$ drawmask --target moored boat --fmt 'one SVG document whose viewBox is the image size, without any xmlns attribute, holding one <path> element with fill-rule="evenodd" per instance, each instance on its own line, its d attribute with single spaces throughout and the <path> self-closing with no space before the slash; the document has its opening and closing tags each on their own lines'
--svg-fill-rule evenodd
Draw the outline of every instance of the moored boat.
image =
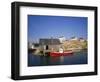
<svg viewBox="0 0 100 82">
<path fill-rule="evenodd" d="M 50 56 L 66 56 L 74 54 L 73 53 L 73 51 L 67 51 L 62 53 L 58 52 L 50 52 Z"/>
<path fill-rule="evenodd" d="M 35 52 L 37 50 L 35 49 L 29 48 L 31 49 L 28 49 L 29 54 L 31 52 Z"/>
</svg>

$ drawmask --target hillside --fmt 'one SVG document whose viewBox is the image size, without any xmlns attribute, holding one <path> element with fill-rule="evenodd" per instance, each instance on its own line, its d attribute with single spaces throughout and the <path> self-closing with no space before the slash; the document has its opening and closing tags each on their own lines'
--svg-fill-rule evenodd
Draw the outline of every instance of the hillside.
<svg viewBox="0 0 100 82">
<path fill-rule="evenodd" d="M 64 41 L 62 44 L 62 46 L 65 51 L 68 50 L 78 50 L 87 49 L 87 41 L 74 40 L 67 40 L 69 41 Z"/>
</svg>

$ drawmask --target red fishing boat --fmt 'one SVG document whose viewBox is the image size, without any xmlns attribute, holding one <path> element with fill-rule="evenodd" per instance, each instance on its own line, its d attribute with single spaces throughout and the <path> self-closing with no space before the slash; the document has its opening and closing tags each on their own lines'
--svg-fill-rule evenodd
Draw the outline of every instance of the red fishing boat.
<svg viewBox="0 0 100 82">
<path fill-rule="evenodd" d="M 62 53 L 58 52 L 50 52 L 50 56 L 66 56 L 74 54 L 73 53 L 73 51 L 67 51 Z"/>
</svg>

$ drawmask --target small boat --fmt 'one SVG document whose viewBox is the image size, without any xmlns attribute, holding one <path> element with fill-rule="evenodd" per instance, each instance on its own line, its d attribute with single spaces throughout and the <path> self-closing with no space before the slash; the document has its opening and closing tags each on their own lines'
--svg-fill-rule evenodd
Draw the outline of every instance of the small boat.
<svg viewBox="0 0 100 82">
<path fill-rule="evenodd" d="M 73 51 L 67 51 L 62 53 L 58 52 L 50 52 L 50 56 L 66 56 L 74 54 L 73 53 Z"/>
<path fill-rule="evenodd" d="M 34 52 L 37 50 L 35 49 L 30 48 L 29 50 L 28 48 L 28 51 L 29 53 Z"/>
</svg>

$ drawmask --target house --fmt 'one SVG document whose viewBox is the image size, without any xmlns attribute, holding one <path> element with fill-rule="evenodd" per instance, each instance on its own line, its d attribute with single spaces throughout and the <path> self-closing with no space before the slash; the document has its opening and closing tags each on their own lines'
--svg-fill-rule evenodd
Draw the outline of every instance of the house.
<svg viewBox="0 0 100 82">
<path fill-rule="evenodd" d="M 85 42 L 86 40 L 82 38 L 79 38 L 80 43 L 81 42 Z"/>
<path fill-rule="evenodd" d="M 28 49 L 33 49 L 34 47 L 33 43 L 29 42 L 28 43 Z"/>
<path fill-rule="evenodd" d="M 39 48 L 39 43 L 32 43 L 28 42 L 28 48 L 31 49 Z"/>
<path fill-rule="evenodd" d="M 49 38 L 51 39 L 45 38 L 44 39 L 40 39 L 39 41 L 40 47 L 41 50 L 54 51 L 58 51 L 61 44 L 60 40 L 59 39 Z"/>
<path fill-rule="evenodd" d="M 71 40 L 78 40 L 78 38 L 76 37 L 71 37 L 70 41 Z"/>
<path fill-rule="evenodd" d="M 61 43 L 62 43 L 67 39 L 63 36 L 62 36 L 57 39 L 59 39 Z"/>
</svg>

